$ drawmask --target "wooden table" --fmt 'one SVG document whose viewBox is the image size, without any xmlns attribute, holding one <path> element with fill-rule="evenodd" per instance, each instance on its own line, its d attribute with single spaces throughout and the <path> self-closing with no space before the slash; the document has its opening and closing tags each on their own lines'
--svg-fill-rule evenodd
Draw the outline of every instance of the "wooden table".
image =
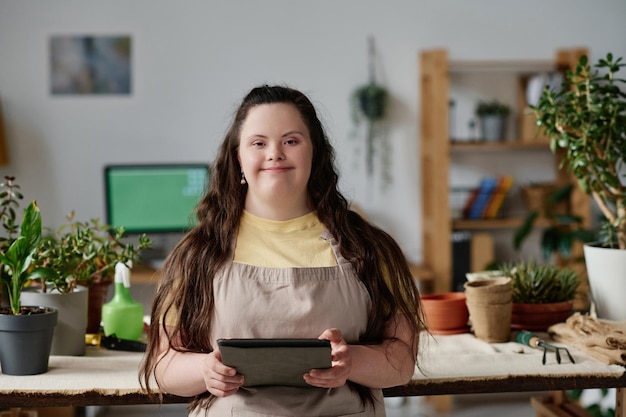
<svg viewBox="0 0 626 417">
<path fill-rule="evenodd" d="M 517 353 L 521 346 L 514 343 L 502 344 L 486 344 L 467 334 L 453 336 L 438 336 L 433 339 L 426 338 L 419 361 L 422 365 L 423 372 L 417 371 L 409 384 L 383 390 L 386 396 L 437 396 L 463 394 L 547 391 L 594 388 L 617 388 L 616 416 L 624 416 L 624 403 L 626 399 L 626 376 L 624 367 L 617 365 L 606 365 L 571 348 L 576 364 L 563 363 L 558 365 L 552 356 L 546 365 L 541 365 L 541 352 L 526 347 L 523 353 Z M 150 404 L 158 401 L 140 389 L 137 371 L 142 358 L 140 353 L 112 351 L 88 346 L 86 355 L 81 357 L 63 356 L 51 356 L 49 372 L 35 376 L 9 376 L 0 374 L 0 407 L 73 406 Z M 169 403 L 185 403 L 189 398 L 166 395 L 163 401 Z"/>
</svg>

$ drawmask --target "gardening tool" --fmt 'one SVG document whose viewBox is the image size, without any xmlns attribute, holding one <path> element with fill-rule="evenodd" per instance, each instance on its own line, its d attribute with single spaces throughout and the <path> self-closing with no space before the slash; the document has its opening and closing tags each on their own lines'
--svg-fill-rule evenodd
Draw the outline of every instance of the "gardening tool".
<svg viewBox="0 0 626 417">
<path fill-rule="evenodd" d="M 542 364 L 545 365 L 546 363 L 546 359 L 547 351 L 550 350 L 555 352 L 557 363 L 561 364 L 561 351 L 564 351 L 571 362 L 571 363 L 575 363 L 574 359 L 567 348 L 557 346 L 547 343 L 538 336 L 532 333 L 525 330 L 522 330 L 517 333 L 516 338 L 516 342 L 526 345 L 533 348 L 539 349 L 543 349 L 543 353 Z"/>
</svg>

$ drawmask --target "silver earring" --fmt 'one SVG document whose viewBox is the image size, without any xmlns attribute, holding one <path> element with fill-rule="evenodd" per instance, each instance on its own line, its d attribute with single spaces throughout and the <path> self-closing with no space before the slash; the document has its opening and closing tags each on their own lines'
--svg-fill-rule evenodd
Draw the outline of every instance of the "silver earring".
<svg viewBox="0 0 626 417">
<path fill-rule="evenodd" d="M 242 170 L 241 175 L 241 179 L 240 181 L 241 185 L 245 185 L 247 182 L 245 178 L 244 172 Z"/>
</svg>

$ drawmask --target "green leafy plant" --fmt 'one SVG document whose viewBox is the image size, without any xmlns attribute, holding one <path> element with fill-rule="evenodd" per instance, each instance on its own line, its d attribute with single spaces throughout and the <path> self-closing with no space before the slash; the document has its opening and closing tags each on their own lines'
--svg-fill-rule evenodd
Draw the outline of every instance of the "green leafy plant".
<svg viewBox="0 0 626 417">
<path fill-rule="evenodd" d="M 610 52 L 592 68 L 586 55 L 581 57 L 574 71 L 567 71 L 563 87 L 557 92 L 545 88 L 537 105 L 531 107 L 537 118 L 538 128 L 543 131 L 550 140 L 550 148 L 555 154 L 559 149 L 563 150 L 561 162 L 577 179 L 580 187 L 584 192 L 591 195 L 598 205 L 608 225 L 614 232 L 611 237 L 612 242 L 605 242 L 626 250 L 626 186 L 623 180 L 623 170 L 626 159 L 626 95 L 621 89 L 626 84 L 626 80 L 617 77 L 617 73 L 624 65 L 621 58 L 615 59 Z"/>
<path fill-rule="evenodd" d="M 374 172 L 374 156 L 376 152 L 376 141 L 382 142 L 380 144 L 383 162 L 383 179 L 386 183 L 390 181 L 388 154 L 389 152 L 388 145 L 385 141 L 386 137 L 386 131 L 381 123 L 385 119 L 389 92 L 383 87 L 377 83 L 375 71 L 375 52 L 373 40 L 369 39 L 369 81 L 367 84 L 357 87 L 352 94 L 351 99 L 352 114 L 353 120 L 357 126 L 364 119 L 366 123 L 366 170 L 369 176 Z"/>
<path fill-rule="evenodd" d="M 492 115 L 504 116 L 508 116 L 510 112 L 510 107 L 507 105 L 495 99 L 489 101 L 479 101 L 476 107 L 476 115 L 480 117 Z"/>
<path fill-rule="evenodd" d="M 2 272 L 0 278 L 7 289 L 11 313 L 15 315 L 27 314 L 27 311 L 23 311 L 20 298 L 21 292 L 29 280 L 36 279 L 45 279 L 53 273 L 49 268 L 31 268 L 32 259 L 41 239 L 42 224 L 40 211 L 34 200 L 25 210 L 19 230 L 19 234 L 15 239 L 9 238 L 0 253 L 0 262 L 2 266 Z M 11 224 L 10 231 L 15 231 Z M 9 217 L 14 221 L 16 217 Z"/>
<path fill-rule="evenodd" d="M 136 244 L 123 242 L 126 237 L 124 228 L 115 228 L 101 223 L 99 219 L 92 219 L 87 222 L 74 221 L 74 211 L 67 216 L 67 224 L 63 225 L 54 233 L 44 237 L 33 256 L 33 262 L 35 266 L 51 268 L 54 272 L 54 276 L 49 276 L 42 288 L 46 292 L 46 287 L 50 286 L 62 293 L 72 292 L 79 285 L 89 285 L 94 282 L 112 281 L 116 263 L 121 262 L 127 265 L 140 263 L 141 259 L 140 255 L 141 251 L 150 247 L 153 242 L 144 234 L 139 236 Z"/>
<path fill-rule="evenodd" d="M 498 269 L 502 271 L 503 275 L 511 278 L 512 294 L 513 303 L 538 304 L 560 302 L 573 300 L 577 293 L 580 282 L 575 272 L 569 269 L 560 267 L 550 264 L 539 264 L 533 260 L 525 261 L 504 263 L 500 264 Z"/>
<path fill-rule="evenodd" d="M 555 209 L 560 203 L 569 201 L 570 196 L 573 188 L 573 184 L 568 184 L 557 189 L 548 195 L 545 201 L 542 209 L 545 218 L 551 225 L 543 229 L 541 239 L 541 250 L 544 260 L 549 260 L 552 255 L 556 253 L 565 259 L 569 259 L 571 255 L 572 245 L 576 240 L 583 243 L 593 241 L 596 237 L 594 232 L 582 227 L 582 218 L 568 213 L 561 213 Z M 542 214 L 540 209 L 529 211 L 522 224 L 515 230 L 513 238 L 514 249 L 519 250 L 534 228 L 537 220 Z"/>
</svg>

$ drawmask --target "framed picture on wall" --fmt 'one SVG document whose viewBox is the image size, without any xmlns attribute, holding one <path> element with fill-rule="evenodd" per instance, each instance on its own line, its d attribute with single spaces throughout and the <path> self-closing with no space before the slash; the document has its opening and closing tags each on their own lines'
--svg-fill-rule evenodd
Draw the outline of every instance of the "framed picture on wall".
<svg viewBox="0 0 626 417">
<path fill-rule="evenodd" d="M 49 42 L 50 84 L 50 94 L 55 95 L 131 95 L 131 37 L 127 35 L 96 36 L 84 35 L 52 35 Z"/>
</svg>

